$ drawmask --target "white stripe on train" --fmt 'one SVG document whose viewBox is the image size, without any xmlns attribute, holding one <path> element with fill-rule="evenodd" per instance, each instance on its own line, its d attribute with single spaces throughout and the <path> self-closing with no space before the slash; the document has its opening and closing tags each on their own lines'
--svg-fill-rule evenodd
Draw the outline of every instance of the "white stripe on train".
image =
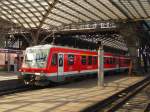
<svg viewBox="0 0 150 112">
<path fill-rule="evenodd" d="M 80 71 L 75 71 L 67 72 L 63 72 L 62 76 L 63 75 L 68 75 L 73 74 L 86 73 L 94 73 L 98 71 L 99 70 L 95 69 L 93 70 L 83 70 L 79 72 Z M 128 67 L 121 67 L 119 68 L 105 68 L 104 71 L 116 70 L 120 69 L 124 70 L 122 69 L 128 69 Z M 53 76 L 57 76 L 57 73 L 48 73 L 48 75 Z M 60 74 L 59 76 L 61 76 Z"/>
</svg>

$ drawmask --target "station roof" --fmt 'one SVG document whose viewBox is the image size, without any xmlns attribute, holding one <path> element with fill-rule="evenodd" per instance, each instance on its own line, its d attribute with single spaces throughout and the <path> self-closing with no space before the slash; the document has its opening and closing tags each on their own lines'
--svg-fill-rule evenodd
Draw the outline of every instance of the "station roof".
<svg viewBox="0 0 150 112">
<path fill-rule="evenodd" d="M 19 26 L 26 28 L 41 28 L 48 29 L 53 27 L 57 27 L 70 24 L 74 24 L 79 23 L 93 21 L 109 21 L 113 20 L 118 21 L 130 20 L 149 19 L 150 17 L 150 0 L 0 0 L 0 18 L 4 19 L 5 20 L 10 21 L 18 25 Z"/>
</svg>

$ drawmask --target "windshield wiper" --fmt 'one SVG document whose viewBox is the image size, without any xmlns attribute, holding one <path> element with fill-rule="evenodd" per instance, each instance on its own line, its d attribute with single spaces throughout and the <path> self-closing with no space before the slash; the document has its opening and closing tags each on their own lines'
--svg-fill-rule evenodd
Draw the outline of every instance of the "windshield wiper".
<svg viewBox="0 0 150 112">
<path fill-rule="evenodd" d="M 32 62 L 34 60 L 25 60 L 25 62 Z"/>
</svg>

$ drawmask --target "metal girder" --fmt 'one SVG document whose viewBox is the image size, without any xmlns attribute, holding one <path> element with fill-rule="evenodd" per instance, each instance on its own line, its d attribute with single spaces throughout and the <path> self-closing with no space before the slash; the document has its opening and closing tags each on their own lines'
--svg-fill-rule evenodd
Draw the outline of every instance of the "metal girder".
<svg viewBox="0 0 150 112">
<path fill-rule="evenodd" d="M 92 21 L 93 19 L 93 21 L 95 20 L 86 14 L 84 14 L 84 13 L 77 10 L 72 7 L 71 7 L 66 4 L 65 4 L 61 1 L 59 1 L 59 3 L 65 6 L 79 14 L 80 14 L 89 19 Z"/>
<path fill-rule="evenodd" d="M 70 0 L 71 2 L 85 10 L 93 15 L 101 20 L 104 20 L 102 17 L 97 14 L 92 12 L 92 11 L 85 7 L 80 4 L 79 4 L 73 0 Z M 94 19 L 94 18 L 93 17 L 93 19 Z"/>
<path fill-rule="evenodd" d="M 28 38 L 22 33 L 21 35 L 24 37 L 28 44 L 32 43 L 30 42 L 32 41 Z"/>
<path fill-rule="evenodd" d="M 150 0 L 147 0 L 149 4 L 150 6 Z"/>
<path fill-rule="evenodd" d="M 134 9 L 135 10 L 139 17 L 144 18 L 142 16 L 133 4 L 130 0 L 127 0 L 127 1 Z"/>
<path fill-rule="evenodd" d="M 19 19 L 20 18 L 17 18 L 13 15 L 12 15 L 15 20 L 23 27 L 25 28 L 25 27 Z M 10 13 L 7 9 L 6 11 L 3 7 L 0 7 L 0 9 L 1 9 L 5 12 L 7 12 L 7 14 L 11 15 L 11 11 Z M 5 17 L 8 18 L 9 18 L 6 14 L 5 13 Z M 5 5 L 4 3 L 3 5 Z M 6 7 L 7 7 L 7 6 L 6 5 Z M 10 19 L 10 20 L 11 20 L 12 19 Z"/>
<path fill-rule="evenodd" d="M 30 28 L 32 28 L 30 24 L 20 15 L 14 10 L 12 9 L 14 8 L 12 8 L 8 5 L 2 2 L 1 2 L 4 6 L 8 8 L 11 12 L 10 12 L 7 10 L 3 9 L 3 10 L 11 15 L 13 16 L 11 17 L 14 17 L 18 22 L 22 24 L 19 19 L 20 18 L 16 18 L 12 13 L 14 13 L 20 17 L 29 27 Z M 2 6 L 1 8 L 3 8 Z M 24 26 L 24 25 L 23 24 L 23 26 Z"/>
<path fill-rule="evenodd" d="M 64 16 L 62 16 L 58 14 L 51 12 L 51 14 L 53 14 L 57 16 L 67 20 L 73 23 L 76 22 Z"/>
<path fill-rule="evenodd" d="M 8 21 L 12 21 L 11 20 L 9 16 L 2 12 L 0 12 L 0 14 L 4 16 Z"/>
<path fill-rule="evenodd" d="M 107 46 L 108 45 L 111 47 L 115 47 L 121 49 L 123 49 L 123 44 L 118 43 L 114 40 L 110 38 L 106 38 L 101 40 L 103 43 L 103 44 Z M 118 44 L 119 44 L 119 45 L 118 46 Z"/>
<path fill-rule="evenodd" d="M 54 8 L 61 11 L 62 12 L 63 12 L 76 18 L 80 19 L 81 18 L 77 18 L 79 17 L 72 14 L 67 12 L 68 11 L 63 10 L 58 7 L 54 7 L 56 6 L 52 7 Z M 60 15 L 53 12 L 50 13 L 53 14 L 57 16 L 65 19 L 69 21 L 74 22 L 74 21 L 66 17 Z M 40 6 L 46 10 L 47 10 L 47 9 L 40 4 Z M 48 3 L 48 2 L 46 3 L 50 5 L 52 5 Z M 58 0 L 58 2 L 59 2 L 59 1 Z M 39 3 L 40 3 L 40 2 L 39 1 Z"/>
<path fill-rule="evenodd" d="M 32 13 L 33 16 L 34 14 L 34 18 L 35 16 L 37 20 L 40 21 L 39 17 L 37 16 L 36 15 L 33 11 L 30 10 L 30 8 L 26 7 L 23 3 L 18 0 L 16 1 L 19 3 L 26 9 L 31 13 Z M 32 4 L 28 2 L 28 0 L 25 1 L 29 4 L 37 10 L 39 10 L 35 7 L 34 6 L 33 4 L 32 6 Z M 38 11 L 39 13 L 41 12 L 39 11 Z M 32 19 L 31 16 L 30 18 Z M 34 20 L 33 19 L 33 21 L 34 21 Z M 37 25 L 36 24 L 36 26 L 37 26 Z"/>
<path fill-rule="evenodd" d="M 60 20 L 57 20 L 53 18 L 49 17 L 45 18 L 48 19 L 49 19 L 62 24 L 65 25 L 66 23 Z M 43 23 L 45 23 L 44 21 Z"/>
<path fill-rule="evenodd" d="M 31 18 L 30 17 L 26 12 L 23 11 L 25 10 L 23 10 L 14 3 L 12 1 L 8 0 L 7 1 L 7 2 L 14 6 L 22 12 L 20 13 L 24 13 L 22 14 L 27 15 L 25 16 L 29 18 L 28 19 L 32 20 L 31 21 L 35 26 L 36 27 L 37 26 L 34 20 Z M 18 15 L 20 15 L 23 19 L 24 17 L 23 17 L 18 13 L 14 10 L 12 8 L 12 14 L 14 12 Z M 25 19 L 23 20 L 31 27 L 27 20 Z M 19 0 L 16 0 L 17 2 L 24 6 L 24 5 L 19 2 Z M 9 7 L 9 6 L 8 5 L 8 7 Z"/>
<path fill-rule="evenodd" d="M 51 11 L 50 13 L 57 16 L 61 18 L 63 18 L 69 21 L 73 22 L 75 21 L 72 21 L 72 20 L 68 18 L 55 13 L 54 13 Z M 43 9 L 46 10 L 48 10 L 43 6 L 41 5 L 43 4 L 40 4 L 39 0 L 38 2 Z M 52 18 L 52 20 L 58 22 L 59 20 Z M 61 20 L 59 23 L 64 24 Z M 47 2 L 50 7 L 52 5 Z M 53 8 L 54 9 L 55 8 L 56 9 L 55 5 Z M 63 11 L 62 9 L 61 11 Z M 49 25 L 51 25 L 50 23 Z M 57 0 L 57 2 L 58 2 L 58 1 Z M 65 13 L 66 13 L 66 12 L 65 11 Z M 44 16 L 44 15 L 43 14 L 43 16 Z M 50 17 L 49 16 L 49 18 L 50 18 Z M 45 22 L 44 23 L 45 25 Z"/>
<path fill-rule="evenodd" d="M 113 16 L 114 14 L 118 19 L 122 19 L 118 14 L 111 9 L 100 0 L 96 0 L 97 2 L 101 4 L 105 7 L 107 8 L 105 9 L 108 9 L 112 14 L 113 12 Z"/>
<path fill-rule="evenodd" d="M 55 8 L 55 9 L 60 10 L 60 11 L 65 13 L 75 18 L 76 18 L 82 22 L 84 22 L 84 20 L 83 19 L 78 17 L 77 15 L 73 15 L 73 14 L 61 9 L 62 8 L 56 7 Z"/>
<path fill-rule="evenodd" d="M 109 0 L 110 4 L 111 2 L 113 6 L 114 5 L 124 16 L 128 19 L 131 19 L 131 17 L 119 6 L 112 0 Z"/>
<path fill-rule="evenodd" d="M 122 0 L 119 0 L 120 4 L 126 9 L 128 13 L 130 13 L 131 16 L 135 19 L 136 19 L 136 17 L 128 8 L 124 3 Z"/>
<path fill-rule="evenodd" d="M 120 49 L 127 50 L 127 48 L 124 41 L 122 41 L 116 39 L 111 37 L 111 35 L 101 35 L 93 34 L 95 35 L 91 34 L 91 35 L 86 34 L 84 35 L 79 35 L 76 37 L 75 35 L 75 38 L 83 40 L 94 43 L 96 44 L 98 41 L 102 41 L 104 45 L 107 45 L 105 46 L 109 45 L 111 47 L 119 48 Z M 121 39 L 123 40 L 123 38 Z"/>
<path fill-rule="evenodd" d="M 41 6 L 41 3 L 39 1 L 35 0 L 40 6 L 35 6 L 29 2 L 27 1 L 29 0 L 26 0 L 28 4 L 29 4 L 35 9 L 36 9 L 37 12 L 40 13 L 40 16 L 44 16 L 41 10 L 38 9 L 41 7 L 44 9 L 46 10 L 43 10 L 43 11 L 47 10 L 45 8 L 42 4 Z M 29 6 L 28 8 L 30 9 Z M 34 12 L 33 11 L 33 13 L 34 13 Z"/>
<path fill-rule="evenodd" d="M 141 7 L 147 17 L 149 17 L 149 15 L 145 9 L 142 4 L 139 0 L 137 0 L 137 1 Z"/>
<path fill-rule="evenodd" d="M 11 0 L 1 0 L 0 3 L 0 8 L 2 9 L 0 12 L 2 14 L 0 17 L 14 22 L 19 24 L 24 27 L 29 28 L 36 28 L 38 29 L 43 28 L 47 28 L 52 26 L 58 27 L 63 26 L 69 24 L 74 24 L 83 22 L 87 22 L 94 21 L 92 22 L 101 21 L 107 21 L 111 20 L 118 21 L 122 21 L 126 20 L 126 21 L 130 20 L 137 21 L 137 20 L 150 18 L 149 8 L 150 0 L 138 0 L 134 1 L 128 0 L 42 0 Z M 13 14 L 11 13 L 9 12 L 13 12 Z"/>
<path fill-rule="evenodd" d="M 111 19 L 113 18 L 101 10 L 97 7 L 90 3 L 89 1 L 85 0 L 84 0 L 85 2 L 97 10 L 104 15 L 110 19 Z M 102 20 L 104 19 L 102 18 L 101 18 Z"/>
<path fill-rule="evenodd" d="M 40 43 L 42 43 L 47 39 L 53 35 L 53 33 L 52 33 L 48 35 L 42 39 Z"/>
<path fill-rule="evenodd" d="M 42 20 L 41 20 L 39 25 L 38 28 L 41 28 L 45 21 L 48 16 L 53 8 L 55 7 L 55 5 L 58 1 L 59 0 L 54 0 L 52 4 L 49 4 L 49 8 L 47 9 L 45 14 L 43 15 Z M 48 2 L 46 3 L 50 3 L 46 0 L 44 0 Z"/>
</svg>

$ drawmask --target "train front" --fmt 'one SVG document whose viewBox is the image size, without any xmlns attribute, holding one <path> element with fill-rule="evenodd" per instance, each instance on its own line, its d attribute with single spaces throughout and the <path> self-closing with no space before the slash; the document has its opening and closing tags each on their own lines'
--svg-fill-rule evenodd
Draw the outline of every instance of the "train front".
<svg viewBox="0 0 150 112">
<path fill-rule="evenodd" d="M 22 66 L 20 70 L 19 69 L 20 73 L 18 76 L 18 79 L 22 79 L 27 86 L 27 84 L 32 85 L 46 85 L 48 83 L 47 78 L 45 74 L 46 74 L 48 70 L 47 67 L 48 58 L 50 49 L 50 45 L 40 45 L 38 46 L 30 47 L 26 49 L 24 56 L 24 58 Z"/>
</svg>

